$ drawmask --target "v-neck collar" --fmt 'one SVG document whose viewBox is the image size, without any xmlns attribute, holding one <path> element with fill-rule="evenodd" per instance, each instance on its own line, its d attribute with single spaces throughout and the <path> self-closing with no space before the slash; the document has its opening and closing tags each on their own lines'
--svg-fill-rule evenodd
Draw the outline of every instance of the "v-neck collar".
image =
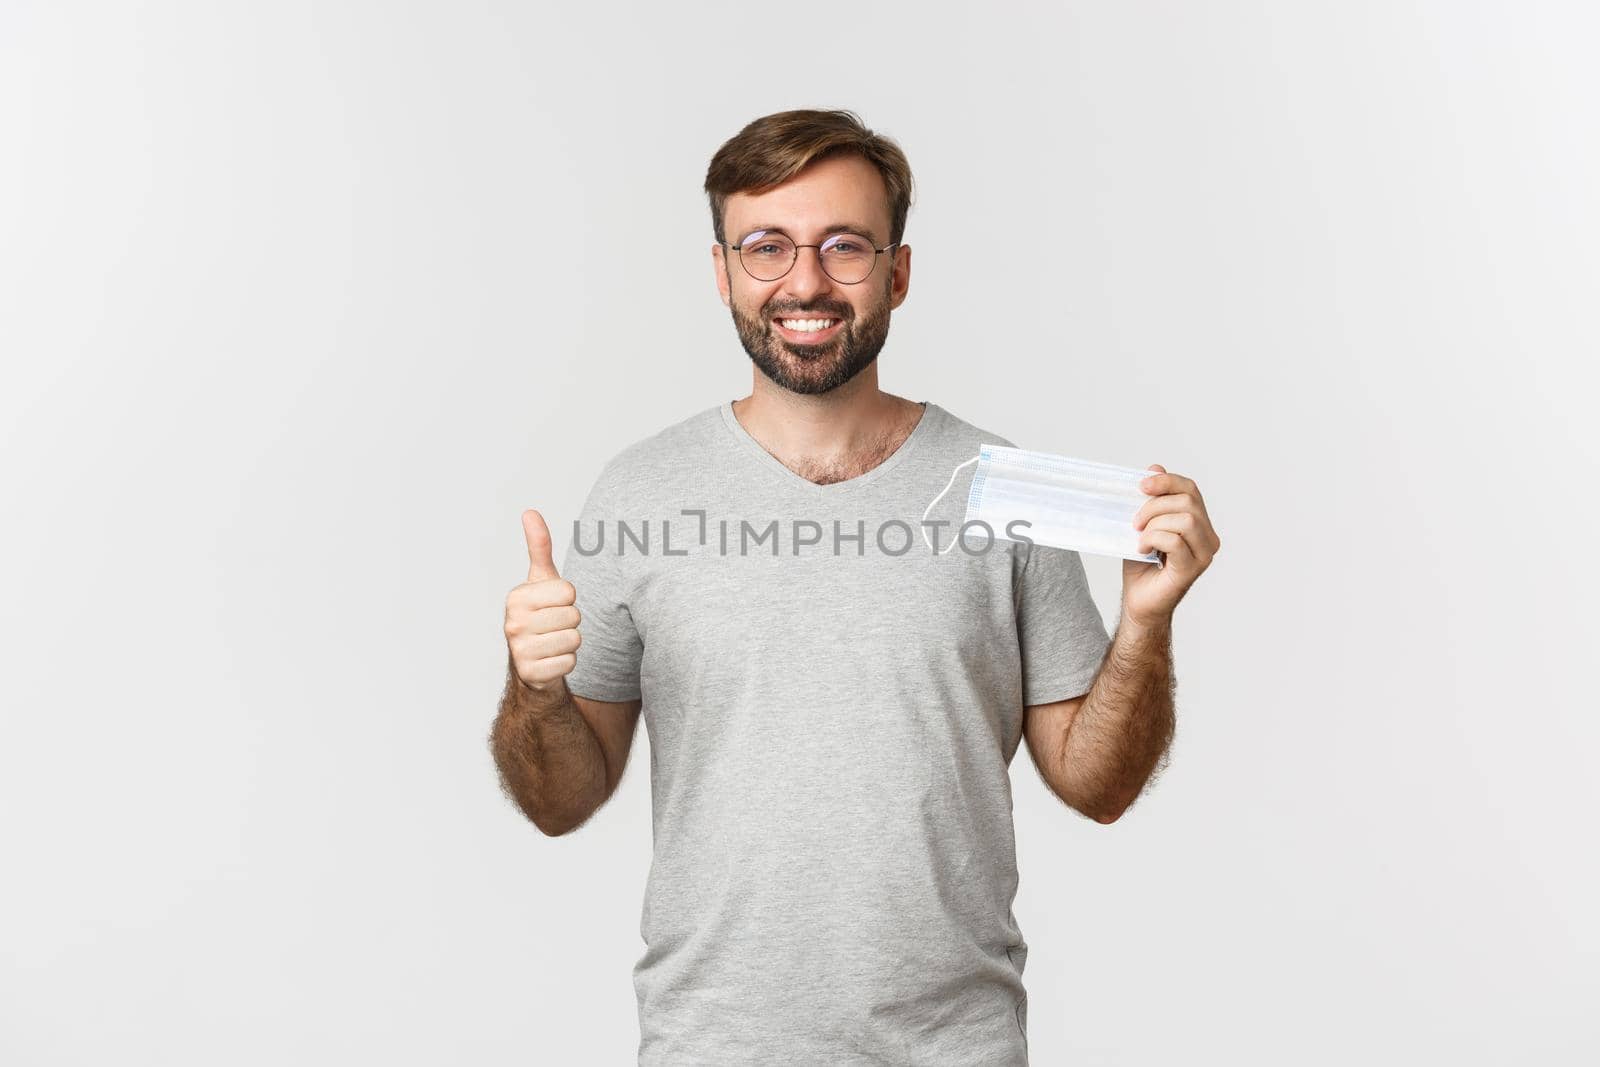
<svg viewBox="0 0 1600 1067">
<path fill-rule="evenodd" d="M 820 495 L 842 495 L 872 483 L 894 470 L 933 432 L 932 423 L 943 412 L 932 401 L 921 402 L 924 410 L 917 423 L 896 450 L 873 468 L 853 478 L 826 484 L 812 482 L 787 467 L 760 444 L 739 421 L 733 411 L 733 400 L 720 404 L 722 420 L 736 441 L 760 463 L 785 483 L 797 489 Z"/>
</svg>

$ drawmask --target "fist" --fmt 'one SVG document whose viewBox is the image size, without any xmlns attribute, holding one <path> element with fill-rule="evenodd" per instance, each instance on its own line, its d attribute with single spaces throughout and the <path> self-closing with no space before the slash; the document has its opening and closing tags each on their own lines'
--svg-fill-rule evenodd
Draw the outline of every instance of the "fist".
<svg viewBox="0 0 1600 1067">
<path fill-rule="evenodd" d="M 533 690 L 547 690 L 563 684 L 562 679 L 573 670 L 581 638 L 577 628 L 580 620 L 574 585 L 560 577 L 552 559 L 552 541 L 545 521 L 537 510 L 527 510 L 522 516 L 530 563 L 527 580 L 510 591 L 506 600 L 505 632 L 515 671 L 523 684 Z"/>
</svg>

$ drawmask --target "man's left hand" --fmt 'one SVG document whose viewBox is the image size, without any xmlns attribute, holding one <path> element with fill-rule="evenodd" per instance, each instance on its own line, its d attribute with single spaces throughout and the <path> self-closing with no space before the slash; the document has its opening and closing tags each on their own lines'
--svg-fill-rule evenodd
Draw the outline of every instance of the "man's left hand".
<svg viewBox="0 0 1600 1067">
<path fill-rule="evenodd" d="M 1155 550 L 1164 554 L 1164 565 L 1123 559 L 1122 618 L 1145 629 L 1169 626 L 1174 609 L 1196 579 L 1208 568 L 1220 546 L 1198 487 L 1191 479 L 1168 472 L 1158 463 L 1147 468 L 1154 473 L 1140 481 L 1141 490 L 1150 495 L 1132 520 L 1139 532 L 1139 552 Z"/>
</svg>

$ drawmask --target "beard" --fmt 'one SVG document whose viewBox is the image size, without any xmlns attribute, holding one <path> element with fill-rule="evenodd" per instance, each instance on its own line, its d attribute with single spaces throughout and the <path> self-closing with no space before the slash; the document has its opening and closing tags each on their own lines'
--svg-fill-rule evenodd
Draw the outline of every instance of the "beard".
<svg viewBox="0 0 1600 1067">
<path fill-rule="evenodd" d="M 734 301 L 731 312 L 742 347 L 762 373 L 777 385 L 797 394 L 815 395 L 829 392 L 852 379 L 876 359 L 888 337 L 890 314 L 887 291 L 881 301 L 874 305 L 863 320 L 853 320 L 850 306 L 823 304 L 794 313 L 794 317 L 832 317 L 843 321 L 834 339 L 820 344 L 793 344 L 778 335 L 767 312 L 759 319 L 746 316 Z"/>
</svg>

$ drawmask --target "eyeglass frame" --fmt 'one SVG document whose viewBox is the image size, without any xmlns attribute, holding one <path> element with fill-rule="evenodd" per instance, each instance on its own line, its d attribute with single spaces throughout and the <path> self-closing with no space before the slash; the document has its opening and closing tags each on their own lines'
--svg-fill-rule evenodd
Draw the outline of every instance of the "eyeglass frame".
<svg viewBox="0 0 1600 1067">
<path fill-rule="evenodd" d="M 770 229 L 755 232 L 777 232 L 793 245 L 794 254 L 789 267 L 775 279 L 758 278 L 742 260 L 743 241 L 738 245 L 723 241 L 723 246 L 739 254 L 741 266 L 753 280 L 764 283 L 769 283 L 781 280 L 787 276 L 798 262 L 799 252 L 803 247 L 817 249 L 819 254 L 819 267 L 828 278 L 838 284 L 845 285 L 863 284 L 875 274 L 877 257 L 891 249 L 901 246 L 904 242 L 892 242 L 880 248 L 874 248 L 870 243 L 870 238 L 860 233 L 855 234 L 868 241 L 868 248 L 875 253 L 872 267 L 866 276 L 854 282 L 841 281 L 828 272 L 826 266 L 821 257 L 822 244 L 797 244 L 786 234 Z M 854 232 L 842 229 L 838 233 L 830 235 L 829 240 Z M 748 241 L 752 234 L 747 234 L 744 240 Z"/>
</svg>

